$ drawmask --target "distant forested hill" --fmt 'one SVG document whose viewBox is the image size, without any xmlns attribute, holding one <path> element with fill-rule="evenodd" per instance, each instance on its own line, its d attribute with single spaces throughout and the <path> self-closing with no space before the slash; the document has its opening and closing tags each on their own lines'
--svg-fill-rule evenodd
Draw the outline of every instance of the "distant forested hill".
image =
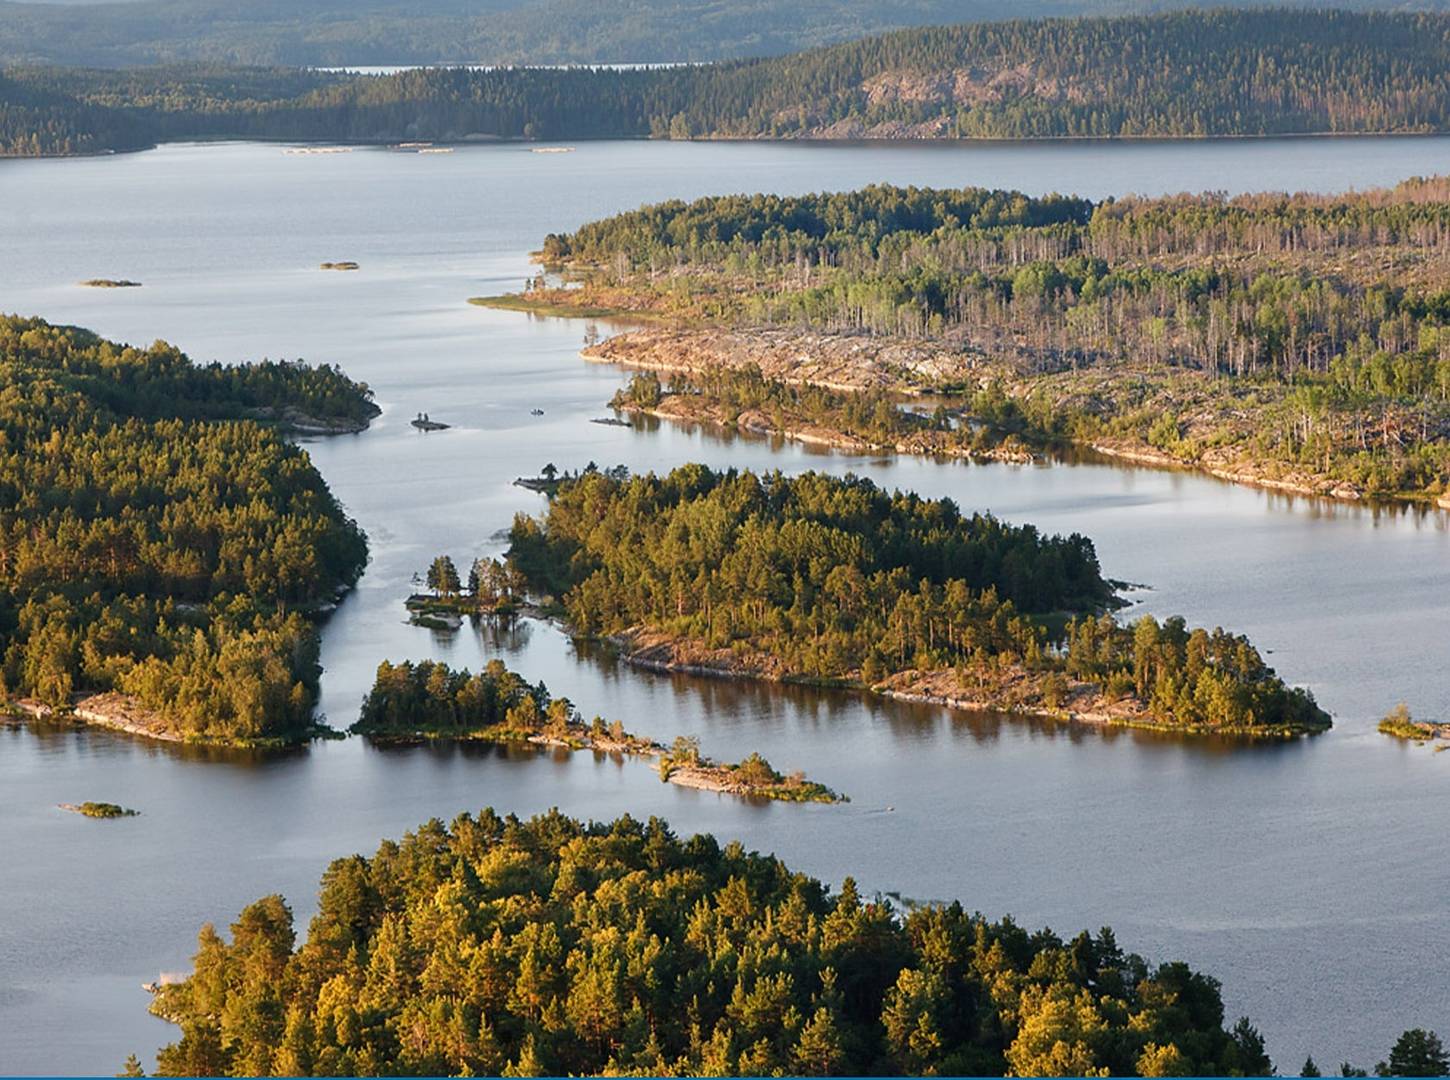
<svg viewBox="0 0 1450 1080">
<path fill-rule="evenodd" d="M 914 26 L 1054 16 L 1139 14 L 1192 6 L 1188 0 L 416 0 L 175 0 L 114 0 L 104 3 L 0 2 L 0 63 L 34 63 L 117 67 L 182 62 L 218 62 L 246 65 L 321 65 L 473 63 L 618 63 L 713 60 L 776 55 Z M 1446 0 L 1343 0 L 1338 6 L 1358 9 L 1445 10 Z"/>
<path fill-rule="evenodd" d="M 184 66 L 124 71 L 12 68 L 0 88 L 0 152 L 37 153 L 128 147 L 139 141 L 218 136 L 369 141 L 619 137 L 738 138 L 1166 137 L 1450 130 L 1450 15 L 1257 10 L 1187 11 L 1144 17 L 1038 20 L 915 29 L 778 58 L 645 70 L 517 68 L 412 70 L 389 76 L 342 76 L 304 70 Z"/>
<path fill-rule="evenodd" d="M 27 156 L 92 153 L 100 151 L 143 148 L 153 141 L 146 126 L 122 112 L 77 99 L 74 80 L 68 80 L 65 89 L 54 89 L 34 73 L 22 81 L 6 77 L 0 72 L 0 156 Z"/>
<path fill-rule="evenodd" d="M 211 115 L 223 111 L 241 110 L 253 112 L 335 81 L 337 77 L 296 69 L 240 69 L 191 65 L 184 68 L 162 68 L 125 71 L 30 68 L 0 71 L 0 156 L 67 155 L 146 148 L 167 136 L 166 118 L 178 120 L 177 130 L 210 135 Z"/>
</svg>

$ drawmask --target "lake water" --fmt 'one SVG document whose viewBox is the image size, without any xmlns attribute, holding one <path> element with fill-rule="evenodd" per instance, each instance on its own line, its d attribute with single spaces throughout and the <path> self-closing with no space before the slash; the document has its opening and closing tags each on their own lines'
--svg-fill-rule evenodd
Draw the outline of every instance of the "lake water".
<svg viewBox="0 0 1450 1080">
<path fill-rule="evenodd" d="M 374 387 L 385 414 L 365 434 L 312 442 L 313 460 L 371 537 L 372 565 L 323 633 L 323 708 L 335 727 L 350 724 L 379 660 L 434 657 L 473 667 L 496 655 L 580 705 L 656 737 L 698 734 L 707 753 L 734 760 L 754 749 L 852 796 L 845 806 L 758 805 L 663 784 L 642 764 L 459 747 L 380 750 L 354 738 L 272 758 L 202 754 L 99 732 L 0 727 L 0 1072 L 113 1072 L 130 1051 L 146 1060 L 175 1030 L 148 1016 L 141 982 L 186 969 L 201 923 L 227 924 L 248 901 L 275 891 L 287 896 L 304 927 L 324 865 L 425 821 L 488 805 L 526 815 L 555 806 L 580 817 L 663 814 L 681 832 L 708 831 L 768 851 L 834 884 L 853 873 L 865 889 L 947 900 L 1067 934 L 1112 923 L 1122 944 L 1158 959 L 1183 958 L 1222 979 L 1230 1015 L 1251 1014 L 1282 1070 L 1303 1060 L 1375 1062 L 1407 1025 L 1450 1027 L 1446 913 L 1450 757 L 1378 736 L 1375 720 L 1400 699 L 1425 718 L 1450 718 L 1450 523 L 1444 513 L 1375 510 L 1279 496 L 1194 476 L 1104 465 L 1004 466 L 859 457 L 659 426 L 646 431 L 592 425 L 623 376 L 577 359 L 583 324 L 468 307 L 466 297 L 519 287 L 543 234 L 656 199 L 726 191 L 843 189 L 877 181 L 1107 193 L 1369 187 L 1450 169 L 1450 138 L 922 147 L 587 142 L 568 155 L 498 145 L 423 156 L 376 150 L 302 157 L 265 145 L 173 145 L 145 154 L 81 160 L 0 162 L 0 309 L 72 322 L 139 344 L 164 336 L 199 360 L 296 357 L 337 363 Z M 1043 725 L 763 686 L 647 675 L 580 652 L 546 625 L 440 633 L 407 626 L 401 601 L 433 555 L 498 554 L 512 514 L 542 506 L 513 477 L 590 462 L 662 469 L 684 462 L 855 473 L 1095 540 L 1106 574 L 1146 584 L 1138 608 L 1248 632 L 1289 681 L 1309 685 L 1337 720 L 1330 735 L 1262 748 Z M 55 808 L 91 798 L 140 808 L 140 818 L 98 823 Z M 73 283 L 96 276 L 137 278 L 140 290 L 86 290 Z M 456 426 L 424 436 L 406 423 L 419 410 Z M 321 260 L 358 260 L 359 273 L 320 273 Z"/>
</svg>

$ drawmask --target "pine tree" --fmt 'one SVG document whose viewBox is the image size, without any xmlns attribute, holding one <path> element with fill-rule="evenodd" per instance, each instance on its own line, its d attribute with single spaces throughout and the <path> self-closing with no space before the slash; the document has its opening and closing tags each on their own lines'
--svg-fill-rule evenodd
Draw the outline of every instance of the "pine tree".
<svg viewBox="0 0 1450 1080">
<path fill-rule="evenodd" d="M 836 1022 L 829 1009 L 822 1005 L 804 1027 L 793 1053 L 793 1063 L 802 1075 L 817 1076 L 835 1076 L 845 1063 L 845 1054 Z"/>
<path fill-rule="evenodd" d="M 1270 1076 L 1273 1072 L 1272 1063 L 1267 1053 L 1262 1036 L 1247 1017 L 1241 1017 L 1230 1032 L 1237 1052 L 1237 1068 L 1240 1075 L 1251 1077 Z"/>
<path fill-rule="evenodd" d="M 456 567 L 451 558 L 446 555 L 440 555 L 434 559 L 429 568 L 427 576 L 428 587 L 436 593 L 446 597 L 452 597 L 460 591 L 461 583 Z"/>
<path fill-rule="evenodd" d="M 1388 1063 L 1381 1063 L 1376 1070 L 1379 1075 L 1401 1077 L 1428 1077 L 1443 1076 L 1450 1072 L 1450 1058 L 1437 1034 L 1433 1031 L 1418 1028 L 1405 1031 L 1396 1042 L 1390 1054 Z"/>
<path fill-rule="evenodd" d="M 534 1035 L 530 1034 L 524 1040 L 517 1059 L 502 1070 L 502 1077 L 517 1078 L 540 1077 L 549 1075 L 548 1071 L 542 1064 L 537 1053 Z"/>
</svg>

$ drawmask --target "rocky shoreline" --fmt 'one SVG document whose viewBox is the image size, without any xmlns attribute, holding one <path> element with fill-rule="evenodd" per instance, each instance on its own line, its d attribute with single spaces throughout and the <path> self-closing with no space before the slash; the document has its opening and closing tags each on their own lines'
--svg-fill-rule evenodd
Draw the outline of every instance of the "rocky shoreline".
<svg viewBox="0 0 1450 1080">
<path fill-rule="evenodd" d="M 736 796 L 776 799 L 789 797 L 772 793 L 776 785 L 753 786 L 738 779 L 729 767 L 702 759 L 694 764 L 670 764 L 662 778 L 665 782 L 688 788 Z M 525 741 L 536 746 L 569 750 L 591 750 L 597 753 L 625 755 L 658 761 L 669 758 L 671 750 L 659 742 L 640 738 L 628 738 L 622 741 L 594 735 L 582 730 L 566 739 L 541 734 L 529 736 Z M 818 796 L 808 801 L 833 802 L 850 801 L 832 792 L 829 797 Z"/>
<path fill-rule="evenodd" d="M 835 686 L 908 702 L 974 712 L 994 712 L 1039 719 L 1096 726 L 1147 729 L 1183 735 L 1217 734 L 1261 738 L 1290 738 L 1310 731 L 1231 729 L 1164 723 L 1154 718 L 1140 701 L 1130 698 L 1110 700 L 1096 685 L 1071 678 L 1063 681 L 1060 701 L 1050 705 L 1044 701 L 1046 673 L 1029 672 L 1019 666 L 994 674 L 976 687 L 965 687 L 954 668 L 931 671 L 910 670 L 898 672 L 869 686 L 857 680 L 809 680 L 794 676 L 778 659 L 761 653 L 739 654 L 729 649 L 710 649 L 683 638 L 641 627 L 607 638 L 627 664 L 649 671 L 728 679 L 744 678 Z"/>
<path fill-rule="evenodd" d="M 912 439 L 889 444 L 871 441 L 823 426 L 807 423 L 783 427 L 777 425 L 761 410 L 752 410 L 730 417 L 709 400 L 698 395 L 671 394 L 663 397 L 657 406 L 651 408 L 627 403 L 615 406 L 621 411 L 632 415 L 647 416 L 682 424 L 697 424 L 840 450 L 851 453 L 884 453 L 915 454 L 973 460 L 1028 464 L 1038 459 L 1026 449 L 1007 444 L 985 449 L 944 443 L 934 444 L 927 431 Z"/>
<path fill-rule="evenodd" d="M 335 737 L 336 733 L 318 723 L 296 736 L 253 739 L 229 739 L 190 734 L 177 730 L 159 713 L 145 706 L 129 695 L 110 691 L 77 695 L 70 706 L 58 708 L 29 698 L 0 700 L 0 715 L 7 709 L 21 719 L 100 728 L 159 742 L 226 749 L 271 749 L 303 744 L 316 737 Z"/>
<path fill-rule="evenodd" d="M 699 375 L 708 371 L 758 369 L 766 379 L 845 392 L 880 390 L 916 396 L 938 386 L 983 387 L 1008 373 L 979 354 L 926 343 L 772 328 L 745 330 L 706 330 L 675 327 L 628 331 L 586 348 L 580 354 L 589 361 L 666 374 Z M 1306 472 L 1282 461 L 1253 461 L 1227 447 L 1210 448 L 1192 459 L 1175 456 L 1135 438 L 1103 436 L 1084 441 L 1081 445 L 1104 456 L 1156 468 L 1196 471 L 1233 483 L 1289 494 L 1364 504 L 1374 500 L 1351 482 Z M 734 424 L 744 429 L 852 451 L 890 449 L 900 453 L 936 453 L 984 460 L 1031 461 L 1035 455 L 1021 447 L 1008 447 L 1002 452 L 929 447 L 916 440 L 882 448 L 825 428 L 779 429 L 762 415 L 744 414 Z M 637 411 L 674 421 L 724 422 L 706 406 L 675 401 L 683 395 L 669 395 L 657 408 Z M 1393 497 L 1395 502 L 1428 502 L 1450 510 L 1450 493 L 1432 497 L 1406 492 Z M 1025 390 L 1032 380 L 1018 377 L 1010 382 L 1013 392 Z"/>
<path fill-rule="evenodd" d="M 248 417 L 261 423 L 274 424 L 289 434 L 308 436 L 324 436 L 361 433 L 370 427 L 371 421 L 381 414 L 382 410 L 377 405 L 369 403 L 369 416 L 363 419 L 337 417 L 329 418 L 314 417 L 294 407 L 280 409 L 269 407 L 249 410 Z"/>
<path fill-rule="evenodd" d="M 580 354 L 587 360 L 658 372 L 696 374 L 723 369 L 743 370 L 755 366 L 767 379 L 846 392 L 879 389 L 911 394 L 941 383 L 958 380 L 979 366 L 975 356 L 928 343 L 768 328 L 744 330 L 661 327 L 627 331 L 585 348 Z"/>
<path fill-rule="evenodd" d="M 71 720 L 89 725 L 161 741 L 178 743 L 187 741 L 184 736 L 167 727 L 159 715 L 126 695 L 115 692 L 107 692 L 77 698 L 68 711 L 31 699 L 19 699 L 10 703 L 23 716 L 40 721 L 62 721 Z"/>
<path fill-rule="evenodd" d="M 797 774 L 787 777 L 777 775 L 772 782 L 751 783 L 741 778 L 740 765 L 728 765 L 698 756 L 686 761 L 675 760 L 672 748 L 650 738 L 623 733 L 619 735 L 600 734 L 587 725 L 575 721 L 563 735 L 544 732 L 524 733 L 516 730 L 484 729 L 462 733 L 409 732 L 387 733 L 369 733 L 362 736 L 383 744 L 404 744 L 437 740 L 481 741 L 505 745 L 524 743 L 534 747 L 572 752 L 588 751 L 655 762 L 660 768 L 662 781 L 679 786 L 740 797 L 769 799 L 778 801 L 847 802 L 848 798 Z"/>
<path fill-rule="evenodd" d="M 1298 474 L 1288 476 L 1272 475 L 1266 470 L 1245 465 L 1223 466 L 1211 464 L 1206 455 L 1197 461 L 1185 461 L 1143 444 L 1095 440 L 1087 444 L 1088 448 L 1101 455 L 1159 469 L 1195 471 L 1232 483 L 1289 494 L 1359 503 L 1368 501 L 1362 491 L 1348 483 Z M 1438 505 L 1450 510 L 1450 495 L 1438 498 Z"/>
</svg>

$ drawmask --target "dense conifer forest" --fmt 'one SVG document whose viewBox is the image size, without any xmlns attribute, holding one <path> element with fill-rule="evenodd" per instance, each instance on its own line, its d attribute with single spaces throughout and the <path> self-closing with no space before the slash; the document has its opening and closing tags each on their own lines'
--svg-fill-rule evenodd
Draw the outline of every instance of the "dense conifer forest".
<svg viewBox="0 0 1450 1080">
<path fill-rule="evenodd" d="M 1120 18 L 1039 20 L 915 29 L 778 58 L 647 69 L 452 68 L 350 77 L 297 69 L 168 67 L 120 72 L 13 66 L 0 84 L 0 150 L 11 155 L 125 149 L 167 139 L 215 137 L 377 141 L 485 138 L 958 138 L 1127 137 L 1443 131 L 1450 127 L 1450 97 L 1442 75 L 1450 58 L 1450 15 L 1230 9 Z"/>
<path fill-rule="evenodd" d="M 268 418 L 298 414 L 362 424 L 376 412 L 367 390 L 332 367 L 270 362 L 235 366 L 197 365 L 163 342 L 142 350 L 105 341 L 85 331 L 10 316 L 0 320 L 0 693 L 64 709 L 76 695 L 115 690 L 142 707 L 150 732 L 168 737 L 234 742 L 290 740 L 310 733 L 318 672 L 316 630 L 308 615 L 356 580 L 366 560 L 366 540 L 331 495 L 303 449 L 286 441 Z"/>
<path fill-rule="evenodd" d="M 75 86 L 70 80 L 60 79 L 65 89 L 52 90 L 33 72 L 12 79 L 0 72 L 0 155 L 17 156 L 70 155 L 113 150 L 141 149 L 155 142 L 144 123 L 120 111 L 79 99 L 74 93 Z"/>
<path fill-rule="evenodd" d="M 423 0 L 405 5 L 397 0 L 256 0 L 240 7 L 222 0 L 122 0 L 54 3 L 0 2 L 0 63 L 45 63 L 117 67 L 187 61 L 306 66 L 477 64 L 625 64 L 720 60 L 767 56 L 867 37 L 901 27 L 1053 16 L 1111 15 L 1192 7 L 1188 0 L 817 0 L 739 0 L 726 6 L 709 0 Z M 1337 0 L 1338 8 L 1370 9 L 1406 6 L 1377 0 Z M 1444 0 L 1418 0 L 1416 10 L 1444 10 Z M 1264 7 L 1262 0 L 1227 0 L 1226 6 Z"/>
<path fill-rule="evenodd" d="M 682 841 L 660 820 L 584 824 L 555 812 L 524 822 L 486 810 L 443 824 L 436 820 L 364 857 L 339 859 L 327 870 L 305 943 L 298 947 L 291 910 L 279 895 L 262 899 L 242 911 L 227 943 L 210 925 L 202 928 L 192 976 L 158 991 L 152 1011 L 180 1026 L 181 1038 L 158 1055 L 161 1075 L 1011 1075 L 1268 1075 L 1273 1068 L 1249 1020 L 1227 1025 L 1218 981 L 1177 962 L 1151 963 L 1121 948 L 1109 928 L 1068 938 L 971 913 L 958 904 L 895 910 L 889 902 L 863 898 L 849 877 L 838 893 L 775 860 L 701 834 Z"/>
<path fill-rule="evenodd" d="M 584 290 L 542 288 L 527 296 L 741 327 L 773 327 L 913 343 L 930 355 L 935 373 L 877 371 L 889 387 L 959 394 L 971 416 L 1039 444 L 1123 440 L 1171 459 L 1305 477 L 1355 494 L 1439 497 L 1450 491 L 1450 242 L 1450 184 L 1441 178 L 1409 180 L 1394 189 L 1342 195 L 1181 196 L 1153 199 L 1030 198 L 1016 192 L 875 187 L 853 192 L 795 197 L 733 196 L 657 204 L 545 239 L 544 259 L 573 270 Z M 810 378 L 781 365 L 768 375 L 788 381 Z M 613 358 L 631 360 L 627 339 Z"/>
<path fill-rule="evenodd" d="M 384 743 L 411 742 L 427 739 L 470 740 L 654 759 L 662 780 L 737 795 L 795 802 L 840 802 L 844 797 L 799 772 L 780 774 L 757 752 L 736 764 L 720 763 L 703 756 L 697 738 L 678 735 L 668 744 L 629 730 L 618 719 L 607 721 L 597 713 L 588 723 L 568 698 L 553 696 L 543 682 L 532 685 L 495 658 L 476 674 L 433 661 L 381 663 L 357 721 L 349 731 Z"/>
<path fill-rule="evenodd" d="M 575 634 L 614 637 L 630 648 L 667 642 L 678 666 L 711 667 L 733 674 L 837 682 L 953 701 L 975 692 L 988 707 L 1013 707 L 1050 714 L 1068 709 L 1147 726 L 1252 734 L 1287 734 L 1324 729 L 1330 723 L 1308 692 L 1286 687 L 1246 639 L 1223 631 L 1189 630 L 1181 619 L 1144 618 L 1126 628 L 1099 611 L 1112 599 L 1091 542 L 1082 536 L 1044 537 L 1031 526 L 1009 526 L 988 515 L 966 516 L 950 501 L 882 491 L 864 478 L 723 472 L 689 464 L 663 476 L 620 477 L 594 470 L 562 482 L 542 518 L 516 517 L 509 559 L 539 591 L 558 596 Z M 951 692 L 927 688 L 938 675 L 950 680 Z"/>
<path fill-rule="evenodd" d="M 494 730 L 517 739 L 543 731 L 551 717 L 550 708 L 555 702 L 544 683 L 531 684 L 496 659 L 476 674 L 429 661 L 381 664 L 351 732 L 378 737 L 399 736 L 467 737 Z M 558 698 L 557 718 L 566 728 L 573 718 L 570 702 Z"/>
<path fill-rule="evenodd" d="M 218 0 L 93 0 L 83 3 L 0 3 L 0 62 L 38 62 L 120 67 L 178 61 L 224 61 L 236 64 L 323 66 L 464 63 L 584 64 L 698 61 L 772 55 L 866 36 L 904 26 L 1018 17 L 1107 13 L 1145 6 L 1132 0 L 897 0 L 885 5 L 866 0 L 745 0 L 725 6 L 705 0 L 643 0 L 585 3 L 581 0 L 430 0 L 405 4 L 392 0 L 253 2 L 241 7 Z M 1151 6 L 1188 6 L 1172 1 Z"/>
</svg>

